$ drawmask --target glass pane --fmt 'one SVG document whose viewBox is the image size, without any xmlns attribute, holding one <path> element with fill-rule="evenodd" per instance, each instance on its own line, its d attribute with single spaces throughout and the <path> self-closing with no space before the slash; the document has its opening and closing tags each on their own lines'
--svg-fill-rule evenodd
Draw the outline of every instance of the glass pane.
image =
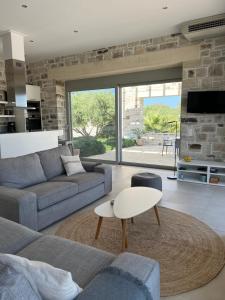
<svg viewBox="0 0 225 300">
<path fill-rule="evenodd" d="M 163 96 L 164 94 L 164 85 L 162 84 L 155 84 L 150 86 L 151 90 L 151 97 Z"/>
<path fill-rule="evenodd" d="M 180 96 L 181 92 L 181 83 L 179 82 L 176 82 L 172 83 L 166 83 L 165 86 L 165 96 Z"/>
<path fill-rule="evenodd" d="M 72 128 L 73 134 L 73 143 L 74 147 L 80 149 L 80 156 L 85 158 L 85 157 L 104 160 L 116 160 L 116 153 L 115 148 L 116 148 L 115 113 L 115 89 L 102 89 L 100 90 L 94 90 L 73 92 L 71 95 Z"/>
<path fill-rule="evenodd" d="M 170 166 L 174 166 L 174 152 L 179 153 L 180 120 L 181 86 L 181 82 L 177 82 L 173 83 L 168 83 L 156 84 L 132 87 L 126 87 L 122 88 L 122 145 L 122 160 L 127 162 L 136 163 L 160 165 Z M 177 137 L 176 134 L 176 123 L 177 125 Z"/>
</svg>

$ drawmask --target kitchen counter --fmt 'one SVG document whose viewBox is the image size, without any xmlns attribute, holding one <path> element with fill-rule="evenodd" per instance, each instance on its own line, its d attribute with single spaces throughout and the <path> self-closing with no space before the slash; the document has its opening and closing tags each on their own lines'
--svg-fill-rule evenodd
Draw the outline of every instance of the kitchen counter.
<svg viewBox="0 0 225 300">
<path fill-rule="evenodd" d="M 58 137 L 63 134 L 61 130 L 54 130 L 52 131 L 48 131 L 28 132 L 18 133 L 0 134 L 0 158 L 5 158 L 19 156 L 56 147 L 58 146 Z"/>
</svg>

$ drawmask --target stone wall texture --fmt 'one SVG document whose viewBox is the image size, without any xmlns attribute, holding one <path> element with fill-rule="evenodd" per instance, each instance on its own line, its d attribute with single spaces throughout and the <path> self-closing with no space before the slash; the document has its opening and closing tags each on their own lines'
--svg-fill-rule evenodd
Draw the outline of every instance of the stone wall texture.
<svg viewBox="0 0 225 300">
<path fill-rule="evenodd" d="M 181 156 L 186 155 L 190 155 L 196 159 L 210 159 L 225 160 L 225 115 L 213 115 L 187 114 L 186 110 L 187 98 L 187 92 L 195 90 L 225 90 L 225 37 L 218 37 L 190 43 L 180 34 L 175 35 L 143 40 L 111 47 L 99 51 L 95 50 L 84 53 L 47 59 L 37 62 L 27 64 L 27 80 L 29 84 L 36 84 L 41 86 L 42 107 L 43 123 L 44 129 L 58 129 L 66 127 L 66 116 L 65 93 L 64 82 L 60 82 L 48 79 L 48 71 L 51 69 L 75 65 L 79 68 L 80 64 L 95 63 L 113 60 L 118 58 L 143 54 L 150 52 L 183 47 L 194 44 L 200 45 L 200 59 L 197 61 L 191 61 L 183 64 L 182 92 L 181 135 Z"/>
<path fill-rule="evenodd" d="M 65 83 L 60 81 L 52 80 L 48 79 L 48 69 L 51 68 L 51 60 L 47 60 L 31 64 L 27 64 L 26 70 L 27 78 L 27 83 L 37 85 L 41 87 L 41 96 L 42 120 L 43 130 L 54 130 L 61 129 L 65 128 L 66 124 L 66 117 L 65 94 Z"/>
<path fill-rule="evenodd" d="M 5 98 L 4 91 L 8 90 L 7 89 L 5 74 L 5 68 L 4 61 L 2 60 L 0 60 L 0 101 L 2 101 L 6 100 Z M 8 122 L 13 121 L 14 121 L 14 118 L 5 118 L 0 117 L 0 133 L 4 133 L 7 132 L 7 126 Z M 1 104 L 0 102 L 0 115 L 4 114 L 5 112 L 5 104 Z"/>
<path fill-rule="evenodd" d="M 183 68 L 182 93 L 181 131 L 181 156 L 190 155 L 196 159 L 207 160 L 212 159 L 221 160 L 225 160 L 225 114 L 194 114 L 186 113 L 187 105 L 187 95 L 188 91 L 207 90 L 225 90 L 225 37 L 219 37 L 217 38 L 209 39 L 205 40 L 200 43 L 200 59 L 197 61 L 193 61 L 188 63 L 184 63 Z"/>
<path fill-rule="evenodd" d="M 52 69 L 77 65 L 78 69 L 80 64 L 95 63 L 103 61 L 108 61 L 123 57 L 142 54 L 150 52 L 163 50 L 167 49 L 183 47 L 192 44 L 184 38 L 181 34 L 177 34 L 168 36 L 149 39 L 138 41 L 97 50 L 89 51 L 84 53 L 47 59 L 37 62 L 27 64 L 27 80 L 29 84 L 35 84 L 41 86 L 42 109 L 43 123 L 43 127 L 45 130 L 66 128 L 66 107 L 65 94 L 56 95 L 57 85 L 62 86 L 62 82 L 58 83 L 57 81 L 48 79 L 48 71 Z"/>
</svg>

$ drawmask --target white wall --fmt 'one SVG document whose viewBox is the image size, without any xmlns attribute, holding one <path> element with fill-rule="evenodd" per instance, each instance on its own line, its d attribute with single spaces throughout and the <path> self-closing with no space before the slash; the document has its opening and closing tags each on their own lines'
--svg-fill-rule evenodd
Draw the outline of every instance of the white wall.
<svg viewBox="0 0 225 300">
<path fill-rule="evenodd" d="M 0 134 L 0 158 L 4 158 L 20 156 L 39 151 L 50 149 L 58 146 L 58 137 L 61 133 L 58 131 L 44 131 L 40 132 L 32 132 L 18 133 L 4 134 Z"/>
</svg>

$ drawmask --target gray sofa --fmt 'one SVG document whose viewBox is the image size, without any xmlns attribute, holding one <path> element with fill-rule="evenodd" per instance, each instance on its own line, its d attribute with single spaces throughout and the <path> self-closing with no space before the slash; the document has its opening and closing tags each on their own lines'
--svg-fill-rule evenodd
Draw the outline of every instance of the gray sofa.
<svg viewBox="0 0 225 300">
<path fill-rule="evenodd" d="M 112 254 L 75 242 L 54 236 L 47 235 L 43 235 L 17 223 L 5 219 L 0 217 L 0 252 L 3 253 L 15 254 L 33 260 L 42 261 L 50 264 L 54 266 L 68 271 L 72 273 L 73 280 L 77 282 L 84 290 L 78 297 L 77 300 L 134 300 L 160 300 L 160 271 L 159 264 L 155 261 L 151 259 L 130 253 L 124 253 L 116 257 Z"/>
<path fill-rule="evenodd" d="M 110 166 L 106 165 L 98 165 L 91 163 L 82 163 L 87 172 L 70 176 L 66 176 L 64 167 L 61 160 L 61 155 L 72 155 L 68 146 L 61 146 L 56 148 L 14 158 L 0 159 L 0 216 L 22 224 L 34 230 L 40 230 L 46 227 L 60 219 L 85 206 L 98 199 L 111 191 L 112 187 L 112 171 Z"/>
</svg>

